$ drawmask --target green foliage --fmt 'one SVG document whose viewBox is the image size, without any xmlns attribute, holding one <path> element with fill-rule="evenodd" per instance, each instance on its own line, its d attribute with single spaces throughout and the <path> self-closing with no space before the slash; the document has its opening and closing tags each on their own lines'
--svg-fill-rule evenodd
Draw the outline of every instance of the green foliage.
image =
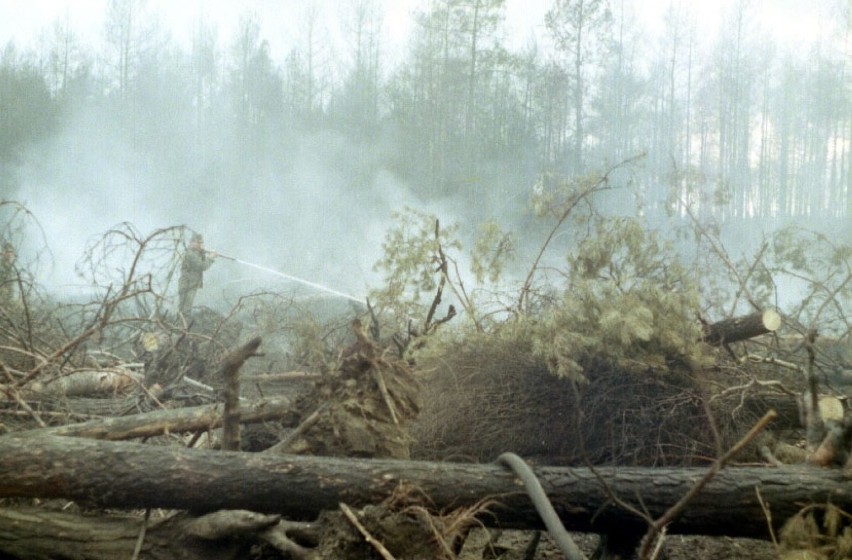
<svg viewBox="0 0 852 560">
<path fill-rule="evenodd" d="M 470 259 L 470 266 L 475 286 L 467 287 L 457 261 L 463 246 L 457 237 L 458 227 L 455 223 L 445 228 L 436 217 L 407 207 L 403 212 L 393 214 L 397 224 L 387 232 L 383 244 L 383 256 L 373 268 L 384 273 L 384 288 L 371 292 L 371 299 L 382 309 L 391 311 L 396 317 L 412 322 L 421 334 L 430 331 L 453 316 L 449 315 L 438 316 L 440 304 L 457 306 L 465 311 L 465 318 L 481 329 L 483 319 L 479 314 L 489 314 L 489 305 L 478 300 L 482 288 L 500 281 L 505 265 L 514 253 L 514 238 L 492 221 L 480 226 Z"/>
<path fill-rule="evenodd" d="M 665 369 L 675 362 L 699 369 L 706 361 L 702 350 L 700 325 L 697 318 L 700 308 L 699 289 L 689 270 L 680 263 L 672 244 L 661 239 L 656 232 L 646 230 L 638 219 L 622 218 L 603 219 L 597 215 L 588 196 L 607 186 L 607 175 L 592 174 L 578 179 L 542 182 L 534 191 L 533 202 L 538 214 L 556 222 L 543 247 L 547 247 L 559 226 L 574 227 L 569 231 L 587 233 L 567 259 L 562 297 L 553 305 L 536 308 L 535 314 L 517 309 L 513 321 L 490 324 L 490 335 L 516 337 L 525 332 L 533 359 L 543 360 L 556 376 L 580 380 L 591 368 L 608 367 L 629 371 Z M 475 307 L 457 276 L 450 278 L 448 269 L 440 265 L 448 247 L 460 252 L 461 244 L 451 235 L 456 229 L 439 230 L 436 217 L 408 209 L 397 216 L 398 225 L 388 233 L 384 244 L 385 256 L 375 267 L 385 272 L 386 288 L 375 296 L 386 306 L 417 320 L 427 312 L 423 296 L 437 292 L 448 281 L 455 295 L 466 298 L 466 311 Z M 492 222 L 482 226 L 472 257 L 472 269 L 478 283 L 497 282 L 513 247 L 511 237 Z M 584 211 L 572 213 L 582 202 Z"/>
<path fill-rule="evenodd" d="M 594 234 L 583 240 L 569 259 L 568 286 L 559 305 L 544 317 L 537 327 L 536 352 L 546 358 L 552 371 L 560 376 L 581 380 L 585 371 L 598 366 L 617 367 L 631 371 L 664 368 L 672 359 L 699 368 L 703 360 L 699 326 L 695 314 L 699 306 L 699 294 L 686 269 L 676 261 L 672 247 L 661 241 L 656 233 L 645 231 L 637 220 L 622 218 L 596 221 Z"/>
<path fill-rule="evenodd" d="M 543 243 L 529 271 L 521 291 L 517 306 L 519 311 L 527 311 L 531 309 L 528 297 L 533 287 L 533 283 L 543 255 L 560 230 L 568 224 L 586 228 L 596 214 L 592 201 L 593 195 L 611 188 L 609 183 L 611 173 L 626 167 L 645 157 L 643 153 L 624 160 L 603 173 L 592 173 L 584 176 L 567 179 L 558 174 L 542 174 L 533 189 L 531 204 L 536 216 L 550 218 L 554 221 L 549 233 Z M 578 206 L 585 211 L 581 212 L 576 211 Z"/>
<path fill-rule="evenodd" d="M 557 221 L 557 225 L 561 223 L 574 208 L 577 204 L 591 193 L 606 187 L 607 176 L 599 173 L 591 173 L 583 176 L 565 177 L 559 174 L 545 173 L 540 176 L 534 186 L 530 203 L 533 213 L 540 218 L 550 217 Z"/>
<path fill-rule="evenodd" d="M 510 233 L 504 232 L 496 222 L 489 221 L 479 227 L 479 234 L 476 240 L 472 257 L 472 264 L 471 268 L 477 282 L 481 284 L 487 281 L 493 283 L 499 280 L 503 272 L 506 263 L 515 253 L 515 239 Z"/>
<path fill-rule="evenodd" d="M 437 288 L 441 276 L 435 272 L 441 258 L 439 252 L 451 249 L 461 249 L 461 243 L 455 236 L 458 226 L 454 224 L 448 227 L 440 226 L 437 217 L 406 207 L 403 211 L 394 213 L 395 226 L 386 232 L 382 246 L 383 256 L 374 266 L 374 270 L 383 273 L 384 287 L 379 291 L 373 292 L 371 296 L 381 307 L 392 309 L 402 317 L 420 317 L 424 315 L 427 303 L 424 298 L 430 297 Z"/>
</svg>

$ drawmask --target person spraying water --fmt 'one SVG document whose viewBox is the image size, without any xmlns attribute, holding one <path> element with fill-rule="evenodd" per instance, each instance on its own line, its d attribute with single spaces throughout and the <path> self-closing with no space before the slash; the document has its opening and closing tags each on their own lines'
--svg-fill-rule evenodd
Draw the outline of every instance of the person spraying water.
<svg viewBox="0 0 852 560">
<path fill-rule="evenodd" d="M 203 288 L 203 276 L 205 271 L 210 268 L 218 255 L 215 251 L 208 251 L 204 249 L 204 240 L 202 235 L 194 232 L 191 237 L 189 246 L 183 257 L 178 285 L 179 302 L 178 307 L 179 313 L 185 318 L 189 318 L 195 296 L 199 289 Z"/>
</svg>

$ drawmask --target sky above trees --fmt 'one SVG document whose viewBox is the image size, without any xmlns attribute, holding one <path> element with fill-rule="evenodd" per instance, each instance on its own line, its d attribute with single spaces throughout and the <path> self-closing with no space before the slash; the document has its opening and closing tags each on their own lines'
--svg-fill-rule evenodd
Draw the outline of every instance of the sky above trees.
<svg viewBox="0 0 852 560">
<path fill-rule="evenodd" d="M 340 29 L 343 19 L 352 2 L 341 0 L 146 0 L 147 11 L 156 15 L 175 41 L 184 46 L 190 45 L 193 25 L 201 17 L 216 24 L 223 40 L 234 34 L 240 16 L 256 14 L 261 22 L 261 34 L 270 40 L 273 54 L 282 59 L 298 34 L 300 17 L 312 6 L 318 6 L 327 27 L 330 41 L 343 42 Z M 70 25 L 87 41 L 96 44 L 102 40 L 107 5 L 109 0 L 31 0 L 0 2 L 0 45 L 13 40 L 20 45 L 35 45 L 53 22 L 69 18 Z M 754 4 L 761 13 L 761 20 L 769 33 L 782 40 L 801 44 L 813 41 L 825 27 L 825 19 L 833 17 L 825 3 L 808 0 L 754 0 Z M 664 13 L 671 6 L 693 14 L 703 34 L 714 34 L 724 12 L 731 10 L 734 0 L 644 0 L 635 3 L 628 0 L 625 4 L 636 4 L 636 12 L 650 38 L 659 34 L 664 24 Z M 527 41 L 532 34 L 543 38 L 543 18 L 552 0 L 507 0 L 506 15 L 509 42 L 518 46 Z M 412 12 L 427 5 L 425 0 L 377 0 L 384 14 L 384 31 L 388 45 L 394 49 L 404 47 L 412 28 Z"/>
</svg>

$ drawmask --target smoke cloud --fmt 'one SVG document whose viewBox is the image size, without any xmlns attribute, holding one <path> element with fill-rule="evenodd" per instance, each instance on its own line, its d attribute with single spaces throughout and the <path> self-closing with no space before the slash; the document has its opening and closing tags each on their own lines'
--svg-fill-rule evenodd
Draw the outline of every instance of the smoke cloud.
<svg viewBox="0 0 852 560">
<path fill-rule="evenodd" d="M 203 148 L 206 156 L 194 161 L 190 154 L 178 154 L 179 165 L 149 149 L 132 146 L 127 130 L 119 130 L 92 113 L 79 113 L 67 121 L 61 133 L 31 150 L 19 172 L 22 182 L 16 197 L 33 213 L 43 229 L 55 261 L 37 280 L 53 290 L 72 294 L 82 281 L 74 270 L 87 245 L 121 222 L 130 222 L 145 236 L 158 229 L 182 224 L 205 235 L 206 248 L 362 298 L 377 279 L 372 267 L 379 257 L 384 233 L 390 225 L 392 212 L 406 206 L 425 207 L 390 171 L 370 160 L 373 147 L 355 146 L 343 136 L 327 132 L 300 135 L 289 150 L 276 159 L 263 159 L 246 169 L 229 168 L 235 155 L 246 152 L 241 143 Z M 204 294 L 199 294 L 199 304 L 209 304 L 223 295 L 268 288 L 316 295 L 316 291 L 275 275 L 222 258 L 206 273 Z M 446 209 L 434 209 L 446 216 Z"/>
</svg>

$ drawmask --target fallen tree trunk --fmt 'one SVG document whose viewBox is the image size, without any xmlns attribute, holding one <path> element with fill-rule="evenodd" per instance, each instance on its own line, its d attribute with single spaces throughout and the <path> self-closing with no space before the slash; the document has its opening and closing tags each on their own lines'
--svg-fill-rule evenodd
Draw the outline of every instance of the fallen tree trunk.
<svg viewBox="0 0 852 560">
<path fill-rule="evenodd" d="M 18 433 L 22 437 L 34 437 L 41 434 L 48 434 L 117 441 L 135 438 L 159 436 L 168 433 L 183 433 L 221 427 L 223 420 L 223 405 L 217 404 L 156 411 L 114 418 L 109 418 Z M 280 419 L 292 415 L 294 424 L 298 419 L 292 409 L 292 404 L 288 398 L 261 400 L 242 407 L 240 423 L 257 423 Z"/>
<path fill-rule="evenodd" d="M 731 343 L 751 338 L 777 330 L 782 325 L 782 316 L 773 309 L 763 310 L 749 315 L 727 319 L 706 326 L 704 330 L 704 341 L 712 345 L 721 345 L 727 343 Z"/>
<path fill-rule="evenodd" d="M 0 508 L 0 550 L 16 558 L 61 558 L 95 560 L 110 560 L 116 558 L 132 558 L 144 520 L 140 518 L 107 516 L 86 517 L 67 513 L 36 508 Z M 140 554 L 143 558 L 194 560 L 235 560 L 237 547 L 224 544 L 219 540 L 192 539 L 186 535 L 186 524 L 179 519 L 171 518 L 151 522 L 146 531 Z"/>
<path fill-rule="evenodd" d="M 140 517 L 96 516 L 84 516 L 39 508 L 23 507 L 19 508 L 0 508 L 0 551 L 13 557 L 30 559 L 111 560 L 118 558 L 132 558 L 135 549 L 139 546 L 139 557 L 161 560 L 235 560 L 248 557 L 248 545 L 236 538 L 247 531 L 245 522 L 235 516 L 250 517 L 255 525 L 247 528 L 259 531 L 278 522 L 277 516 L 265 516 L 248 512 L 221 512 L 236 518 L 227 527 L 220 523 L 215 533 L 199 535 L 198 527 L 206 523 L 206 517 L 196 518 L 182 515 L 148 521 Z"/>
<path fill-rule="evenodd" d="M 27 437 L 11 433 L 0 438 L 0 497 L 64 498 L 111 508 L 172 508 L 203 512 L 225 509 L 243 509 L 266 513 L 280 513 L 291 519 L 314 519 L 321 511 L 336 509 L 341 501 L 356 506 L 381 502 L 403 482 L 420 487 L 438 510 L 472 505 L 486 497 L 495 497 L 504 507 L 496 507 L 481 521 L 510 528 L 541 528 L 539 517 L 515 476 L 497 464 L 459 464 L 390 460 L 372 460 L 223 452 L 49 436 Z M 838 507 L 852 511 L 852 483 L 837 470 L 802 467 L 765 468 L 752 467 L 724 469 L 691 501 L 684 514 L 671 525 L 670 532 L 769 538 L 766 515 L 760 500 L 768 504 L 775 529 L 805 504 L 830 502 Z M 585 468 L 538 467 L 534 470 L 568 530 L 610 533 L 644 529 L 644 523 L 614 506 L 593 472 Z M 656 517 L 668 509 L 704 474 L 704 468 L 598 468 L 601 478 L 615 495 Z"/>
<path fill-rule="evenodd" d="M 66 398 L 80 396 L 114 395 L 126 394 L 141 382 L 141 375 L 127 368 L 114 367 L 116 368 L 92 369 L 79 370 L 58 378 L 46 384 L 34 383 L 27 387 L 25 394 L 29 398 L 62 397 Z"/>
</svg>

